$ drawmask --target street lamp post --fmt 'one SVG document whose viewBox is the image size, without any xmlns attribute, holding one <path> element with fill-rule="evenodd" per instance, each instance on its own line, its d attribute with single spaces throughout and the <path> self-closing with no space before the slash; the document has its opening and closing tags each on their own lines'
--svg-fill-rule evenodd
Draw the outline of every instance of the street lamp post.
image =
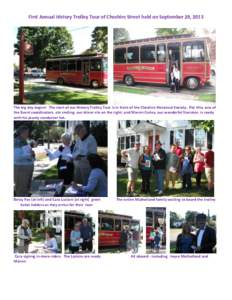
<svg viewBox="0 0 232 300">
<path fill-rule="evenodd" d="M 20 104 L 23 104 L 24 102 L 24 34 L 25 33 L 21 32 L 20 37 L 19 58 L 19 98 Z"/>
</svg>

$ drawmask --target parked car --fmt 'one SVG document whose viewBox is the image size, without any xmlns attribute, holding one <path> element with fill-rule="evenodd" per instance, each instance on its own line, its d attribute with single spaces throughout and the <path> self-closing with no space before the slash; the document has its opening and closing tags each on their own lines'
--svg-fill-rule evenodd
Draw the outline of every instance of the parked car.
<svg viewBox="0 0 232 300">
<path fill-rule="evenodd" d="M 32 78 L 41 78 L 45 77 L 45 76 L 44 72 L 38 69 L 33 69 L 32 68 L 31 73 Z"/>
</svg>

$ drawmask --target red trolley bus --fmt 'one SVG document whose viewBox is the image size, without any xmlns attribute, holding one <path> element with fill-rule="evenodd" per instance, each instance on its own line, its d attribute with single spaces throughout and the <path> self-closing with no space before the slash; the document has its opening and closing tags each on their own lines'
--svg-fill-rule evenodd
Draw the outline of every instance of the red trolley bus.
<svg viewBox="0 0 232 300">
<path fill-rule="evenodd" d="M 114 246 L 120 246 L 120 235 L 121 231 L 123 228 L 123 226 L 129 226 L 130 229 L 135 229 L 139 231 L 140 233 L 140 221 L 138 220 L 133 219 L 133 217 L 125 215 L 116 214 L 114 213 L 110 213 L 99 211 L 98 220 L 99 231 L 98 232 L 99 247 Z"/>
<path fill-rule="evenodd" d="M 123 82 L 127 85 L 130 86 L 136 83 L 154 83 L 168 85 L 169 81 L 171 68 L 174 63 L 178 66 L 181 74 L 181 85 L 193 90 L 205 85 L 210 79 L 210 73 L 211 75 L 209 53 L 207 43 L 207 38 L 198 38 L 188 34 L 182 34 L 184 35 L 168 36 L 142 39 L 116 43 L 114 46 L 114 80 Z"/>
<path fill-rule="evenodd" d="M 156 227 L 161 227 L 163 232 L 162 239 L 162 244 L 165 245 L 166 243 L 166 208 L 160 207 L 153 207 L 149 208 L 146 208 L 146 243 L 149 244 L 150 242 L 150 240 L 149 239 L 151 230 L 155 228 Z"/>
<path fill-rule="evenodd" d="M 107 87 L 108 76 L 107 69 L 107 56 L 102 54 L 97 55 L 77 55 L 58 57 L 48 58 L 46 61 L 46 80 L 51 81 L 55 81 L 58 85 L 67 84 L 75 84 L 85 86 L 89 86 L 95 88 L 103 87 Z"/>
<path fill-rule="evenodd" d="M 94 224 L 92 224 L 92 218 L 88 216 L 81 212 L 73 211 L 68 211 L 70 212 L 65 212 L 65 244 L 68 244 L 70 241 L 70 234 L 74 227 L 75 223 L 81 223 L 84 217 L 85 217 L 89 220 L 88 221 L 92 226 L 94 229 Z"/>
</svg>

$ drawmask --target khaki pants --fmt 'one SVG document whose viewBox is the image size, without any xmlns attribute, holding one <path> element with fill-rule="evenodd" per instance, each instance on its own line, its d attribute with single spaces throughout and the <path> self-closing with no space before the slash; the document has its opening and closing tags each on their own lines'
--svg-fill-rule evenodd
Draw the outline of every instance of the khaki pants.
<svg viewBox="0 0 232 300">
<path fill-rule="evenodd" d="M 29 244 L 25 244 L 24 246 L 19 246 L 17 247 L 18 251 L 18 253 L 28 253 L 29 249 Z"/>
<path fill-rule="evenodd" d="M 15 165 L 14 168 L 14 177 L 15 191 L 15 195 L 18 196 L 22 197 L 24 196 L 28 196 L 31 186 L 32 177 L 33 175 L 34 165 L 19 165 L 21 166 Z"/>
<path fill-rule="evenodd" d="M 170 170 L 166 171 L 165 177 L 166 185 L 166 189 L 170 188 L 169 187 L 169 183 L 171 180 L 172 184 L 172 187 L 176 186 L 175 185 L 176 177 L 177 177 L 176 175 L 178 174 L 168 171 Z"/>
<path fill-rule="evenodd" d="M 74 160 L 74 182 L 79 184 L 86 185 L 87 185 L 88 179 L 91 169 L 90 165 L 89 164 L 89 160 L 88 162 L 87 158 L 83 157 L 78 160 Z"/>
</svg>

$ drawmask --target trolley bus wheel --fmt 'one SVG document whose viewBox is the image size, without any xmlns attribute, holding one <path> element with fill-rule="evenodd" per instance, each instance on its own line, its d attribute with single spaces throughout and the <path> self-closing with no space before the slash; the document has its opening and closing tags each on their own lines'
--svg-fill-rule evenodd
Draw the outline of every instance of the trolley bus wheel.
<svg viewBox="0 0 232 300">
<path fill-rule="evenodd" d="M 132 76 L 128 75 L 126 75 L 124 79 L 124 81 L 127 86 L 130 86 L 134 85 L 134 80 Z"/>
<path fill-rule="evenodd" d="M 94 88 L 99 88 L 99 82 L 96 80 L 92 80 L 91 83 L 91 87 Z"/>
<path fill-rule="evenodd" d="M 200 84 L 198 79 L 194 77 L 189 77 L 186 81 L 186 87 L 191 90 L 195 90 L 199 88 L 199 84 Z"/>
<path fill-rule="evenodd" d="M 63 78 L 58 78 L 57 80 L 57 84 L 60 85 L 64 85 L 64 81 Z"/>
</svg>

